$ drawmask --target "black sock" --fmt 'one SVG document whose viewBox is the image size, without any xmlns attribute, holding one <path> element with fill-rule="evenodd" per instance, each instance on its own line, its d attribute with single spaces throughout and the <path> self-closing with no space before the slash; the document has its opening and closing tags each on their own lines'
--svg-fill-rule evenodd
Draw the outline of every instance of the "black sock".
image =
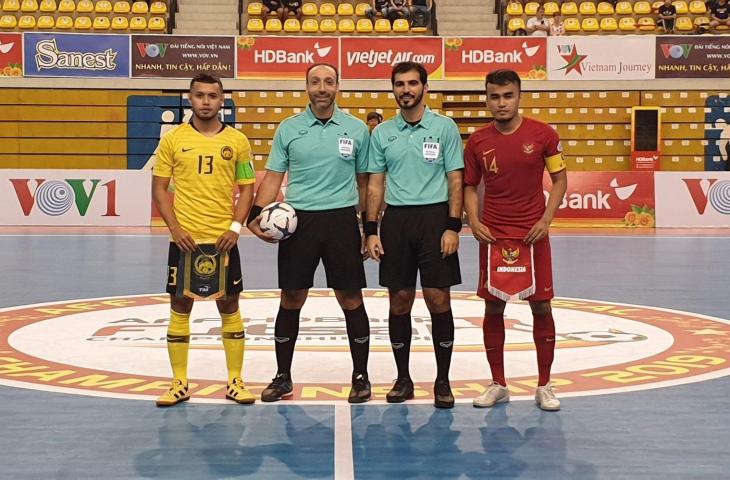
<svg viewBox="0 0 730 480">
<path fill-rule="evenodd" d="M 454 321 L 451 309 L 441 313 L 431 313 L 432 326 L 431 330 L 437 366 L 437 380 L 443 380 L 448 381 L 448 377 L 454 341 Z"/>
<path fill-rule="evenodd" d="M 301 309 L 291 310 L 280 307 L 275 322 L 275 347 L 278 371 L 276 372 L 290 374 L 293 355 L 299 329 L 299 317 Z"/>
<path fill-rule="evenodd" d="M 370 337 L 369 319 L 365 310 L 364 305 L 362 305 L 352 310 L 343 310 L 346 321 L 346 325 L 354 373 L 366 373 L 368 360 Z"/>
<path fill-rule="evenodd" d="M 391 312 L 389 315 L 389 334 L 398 372 L 398 378 L 410 378 L 409 371 L 409 357 L 412 334 L 411 319 L 410 313 L 401 315 L 397 315 Z"/>
</svg>

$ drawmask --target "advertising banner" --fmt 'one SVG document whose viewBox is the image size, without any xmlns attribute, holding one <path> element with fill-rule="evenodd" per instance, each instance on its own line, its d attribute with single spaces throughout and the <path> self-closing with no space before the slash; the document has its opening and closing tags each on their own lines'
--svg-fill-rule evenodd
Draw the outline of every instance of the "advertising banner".
<svg viewBox="0 0 730 480">
<path fill-rule="evenodd" d="M 467 37 L 463 38 L 444 38 L 444 49 L 445 77 L 449 79 L 464 80 L 484 80 L 486 73 L 498 69 L 511 69 L 515 71 L 525 80 L 543 80 L 547 79 L 546 65 L 547 61 L 547 39 L 543 37 Z"/>
<path fill-rule="evenodd" d="M 655 227 L 654 176 L 653 172 L 596 172 L 568 172 L 568 189 L 555 217 L 555 223 L 561 225 L 572 223 L 588 226 L 592 224 L 633 227 Z M 547 173 L 543 177 L 543 185 L 546 201 L 552 184 Z"/>
<path fill-rule="evenodd" d="M 390 79 L 392 66 L 403 61 L 411 61 L 423 64 L 427 71 L 430 80 L 438 80 L 443 79 L 443 46 L 441 37 L 341 37 L 341 78 L 346 79 Z"/>
<path fill-rule="evenodd" d="M 0 77 L 19 77 L 23 75 L 22 33 L 0 33 Z"/>
<path fill-rule="evenodd" d="M 653 36 L 566 36 L 548 37 L 548 80 L 638 80 L 653 79 L 655 72 L 655 41 Z"/>
<path fill-rule="evenodd" d="M 25 33 L 24 38 L 24 56 L 25 76 L 58 77 L 117 77 L 128 78 L 130 73 L 129 46 L 130 37 L 126 35 L 65 34 L 47 33 Z"/>
<path fill-rule="evenodd" d="M 328 63 L 335 66 L 339 66 L 339 43 L 338 38 L 332 37 L 237 37 L 237 77 L 244 79 L 304 79 L 304 75 L 308 67 L 315 63 Z"/>
<path fill-rule="evenodd" d="M 730 38 L 720 35 L 699 37 L 679 36 L 672 37 L 662 36 L 656 36 L 656 78 L 727 78 L 730 74 Z"/>
<path fill-rule="evenodd" d="M 655 172 L 656 201 L 656 218 L 658 227 L 730 227 L 730 172 Z"/>
<path fill-rule="evenodd" d="M 132 77 L 157 77 L 190 78 L 198 72 L 204 72 L 213 74 L 223 78 L 235 78 L 235 37 L 155 35 L 133 35 L 131 48 L 132 62 Z"/>
<path fill-rule="evenodd" d="M 47 225 L 72 226 L 81 225 L 104 226 L 146 226 L 150 224 L 151 182 L 151 172 L 135 170 L 0 170 L 0 203 L 4 206 L 0 211 L 0 225 Z"/>
</svg>

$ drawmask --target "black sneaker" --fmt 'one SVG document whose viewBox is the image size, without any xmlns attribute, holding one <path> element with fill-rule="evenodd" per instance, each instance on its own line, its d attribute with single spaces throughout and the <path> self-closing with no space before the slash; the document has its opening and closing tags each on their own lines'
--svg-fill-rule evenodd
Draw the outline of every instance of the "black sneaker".
<svg viewBox="0 0 730 480">
<path fill-rule="evenodd" d="M 348 400 L 349 403 L 364 403 L 371 399 L 371 385 L 368 379 L 367 373 L 355 373 L 352 377 L 352 385 Z"/>
<path fill-rule="evenodd" d="M 273 402 L 281 400 L 282 398 L 291 396 L 293 392 L 293 385 L 291 379 L 290 374 L 286 373 L 278 373 L 269 385 L 261 392 L 261 400 L 264 402 Z"/>
<path fill-rule="evenodd" d="M 391 390 L 387 393 L 386 397 L 387 403 L 401 403 L 407 400 L 414 398 L 414 386 L 412 380 L 409 378 L 397 378 Z"/>
<path fill-rule="evenodd" d="M 453 408 L 455 401 L 451 391 L 450 386 L 448 380 L 437 380 L 434 385 L 434 401 L 435 407 L 440 408 Z"/>
</svg>

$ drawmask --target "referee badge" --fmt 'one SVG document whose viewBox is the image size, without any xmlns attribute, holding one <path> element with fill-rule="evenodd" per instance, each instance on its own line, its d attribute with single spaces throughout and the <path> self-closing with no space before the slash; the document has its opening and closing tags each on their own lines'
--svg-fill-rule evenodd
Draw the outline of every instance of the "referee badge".
<svg viewBox="0 0 730 480">
<path fill-rule="evenodd" d="M 352 138 L 342 137 L 339 140 L 339 154 L 344 158 L 349 158 L 353 155 L 354 151 L 354 141 Z"/>
<path fill-rule="evenodd" d="M 431 164 L 435 163 L 439 157 L 440 151 L 440 144 L 435 142 L 423 142 L 423 157 L 425 162 Z"/>
<path fill-rule="evenodd" d="M 232 147 L 228 146 L 224 146 L 221 150 L 221 157 L 225 160 L 230 160 L 233 158 L 234 154 Z"/>
</svg>

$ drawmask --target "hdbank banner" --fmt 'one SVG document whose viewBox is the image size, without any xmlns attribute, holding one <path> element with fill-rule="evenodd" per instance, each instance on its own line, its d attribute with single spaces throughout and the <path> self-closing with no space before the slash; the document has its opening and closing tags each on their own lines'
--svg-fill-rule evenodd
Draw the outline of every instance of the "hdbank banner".
<svg viewBox="0 0 730 480">
<path fill-rule="evenodd" d="M 260 78 L 265 79 L 303 79 L 307 68 L 314 63 L 328 63 L 335 66 L 339 66 L 339 43 L 337 38 L 333 37 L 237 37 L 237 78 L 248 79 Z"/>
<path fill-rule="evenodd" d="M 0 203 L 3 207 L 0 211 L 0 225 L 81 225 L 104 226 L 145 226 L 150 224 L 151 184 L 151 171 L 119 170 L 34 170 L 0 170 Z"/>
<path fill-rule="evenodd" d="M 130 73 L 129 46 L 130 37 L 126 35 L 114 35 L 31 33 L 25 33 L 24 38 L 24 54 L 25 76 L 90 77 L 117 77 L 128 78 Z"/>
<path fill-rule="evenodd" d="M 654 78 L 655 68 L 655 41 L 653 36 L 630 36 L 571 36 L 547 37 L 548 49 L 548 80 L 648 80 Z"/>
<path fill-rule="evenodd" d="M 132 77 L 156 77 L 189 78 L 200 72 L 204 72 L 214 74 L 222 78 L 235 78 L 235 37 L 154 35 L 132 35 Z"/>
<path fill-rule="evenodd" d="M 22 55 L 22 35 L 19 33 L 0 33 L 0 77 L 21 77 L 23 74 L 22 64 L 23 60 Z"/>
<path fill-rule="evenodd" d="M 730 172 L 655 172 L 656 206 L 657 227 L 730 227 Z"/>
<path fill-rule="evenodd" d="M 446 79 L 472 80 L 484 80 L 486 73 L 498 69 L 511 69 L 515 71 L 525 80 L 547 80 L 546 62 L 547 37 L 495 37 L 481 38 L 473 37 L 471 38 L 444 38 L 444 49 L 445 75 Z"/>
<path fill-rule="evenodd" d="M 672 37 L 656 36 L 656 78 L 726 78 L 730 76 L 730 38 L 721 35 L 717 36 L 704 36 L 695 38 L 687 36 L 678 36 Z"/>
<path fill-rule="evenodd" d="M 438 80 L 443 79 L 443 46 L 441 37 L 341 37 L 341 78 L 354 80 L 375 79 L 390 79 L 392 67 L 399 62 L 411 61 L 423 64 L 427 71 L 430 80 Z"/>
</svg>

